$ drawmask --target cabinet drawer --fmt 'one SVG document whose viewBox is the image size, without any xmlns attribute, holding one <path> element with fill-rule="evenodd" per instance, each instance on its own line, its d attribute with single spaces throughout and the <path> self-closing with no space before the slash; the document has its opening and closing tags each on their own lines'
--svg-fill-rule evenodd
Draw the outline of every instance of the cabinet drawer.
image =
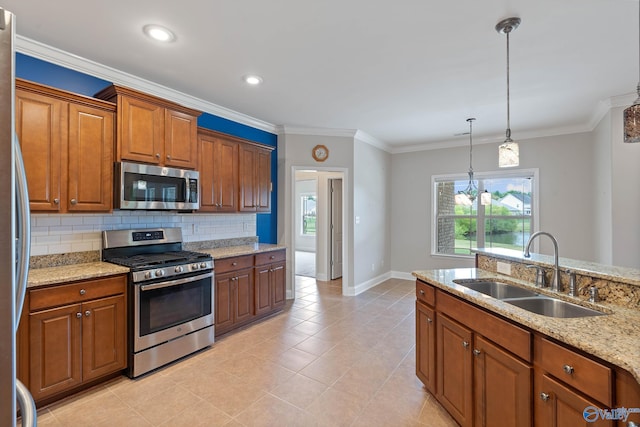
<svg viewBox="0 0 640 427">
<path fill-rule="evenodd" d="M 255 265 L 262 265 L 285 260 L 286 256 L 285 250 L 276 250 L 278 251 L 273 251 L 257 254 L 255 257 Z"/>
<path fill-rule="evenodd" d="M 228 272 L 250 267 L 254 265 L 254 255 L 245 255 L 247 256 L 242 256 L 226 258 L 214 261 L 214 270 L 216 274 Z"/>
<path fill-rule="evenodd" d="M 532 351 L 531 347 L 532 341 L 530 332 L 516 325 L 491 314 L 469 303 L 459 299 L 442 291 L 437 291 L 437 310 L 444 313 L 478 333 L 504 348 L 526 361 L 531 362 Z"/>
<path fill-rule="evenodd" d="M 536 336 L 534 343 L 534 360 L 536 364 L 555 377 L 603 403 L 607 405 L 612 405 L 612 369 L 598 362 L 581 355 L 568 348 L 562 346 L 541 337 Z"/>
<path fill-rule="evenodd" d="M 89 280 L 70 284 L 30 290 L 29 305 L 30 311 L 34 311 L 52 307 L 70 304 L 124 293 L 126 288 L 126 275 L 93 280 Z"/>
<path fill-rule="evenodd" d="M 423 282 L 419 280 L 416 280 L 416 299 L 431 306 L 435 306 L 435 289 L 434 287 Z"/>
</svg>

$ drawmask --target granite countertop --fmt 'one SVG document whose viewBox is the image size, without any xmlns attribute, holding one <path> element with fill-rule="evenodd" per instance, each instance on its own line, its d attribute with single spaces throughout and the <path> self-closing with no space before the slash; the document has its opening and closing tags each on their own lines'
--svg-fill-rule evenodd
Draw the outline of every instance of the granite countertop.
<svg viewBox="0 0 640 427">
<path fill-rule="evenodd" d="M 129 268 L 106 262 L 100 261 L 93 261 L 89 262 L 80 262 L 64 265 L 55 264 L 55 266 L 39 268 L 30 268 L 28 278 L 28 288 L 90 279 L 128 273 Z M 284 245 L 254 243 L 252 244 L 222 247 L 217 248 L 201 249 L 198 251 L 210 254 L 214 259 L 220 259 L 235 256 L 254 254 L 271 251 L 285 249 Z M 56 258 L 56 263 L 61 263 L 62 261 Z"/>
<path fill-rule="evenodd" d="M 29 270 L 27 287 L 29 288 L 47 285 L 90 279 L 128 273 L 129 268 L 105 262 L 96 262 L 80 263 L 76 264 L 42 268 L 33 268 Z"/>
<path fill-rule="evenodd" d="M 455 269 L 438 269 L 411 272 L 415 277 L 434 286 L 516 322 L 529 328 L 577 348 L 630 372 L 640 384 L 640 327 L 640 311 L 604 303 L 592 304 L 570 298 L 563 294 L 558 294 L 546 289 L 534 288 L 537 293 L 546 294 L 605 312 L 605 316 L 574 318 L 554 318 L 536 314 L 454 283 L 453 279 L 491 278 L 529 288 L 533 288 L 529 283 L 496 273 L 474 268 L 459 268 Z"/>
</svg>

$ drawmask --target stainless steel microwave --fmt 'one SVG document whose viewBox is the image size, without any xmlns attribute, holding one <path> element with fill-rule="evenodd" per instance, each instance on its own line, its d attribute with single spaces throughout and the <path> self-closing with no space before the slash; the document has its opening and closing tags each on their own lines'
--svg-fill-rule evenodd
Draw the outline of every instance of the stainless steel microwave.
<svg viewBox="0 0 640 427">
<path fill-rule="evenodd" d="M 117 180 L 115 187 L 115 207 L 121 209 L 156 210 L 197 210 L 199 206 L 199 172 L 195 171 L 126 162 L 117 162 L 115 169 L 115 173 Z"/>
</svg>

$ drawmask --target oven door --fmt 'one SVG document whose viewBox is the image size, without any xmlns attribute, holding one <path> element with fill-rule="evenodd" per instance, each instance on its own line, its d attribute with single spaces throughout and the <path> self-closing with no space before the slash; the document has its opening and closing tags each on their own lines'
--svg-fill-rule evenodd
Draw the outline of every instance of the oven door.
<svg viewBox="0 0 640 427">
<path fill-rule="evenodd" d="M 138 352 L 197 330 L 213 325 L 214 321 L 213 312 L 213 272 L 188 277 L 155 283 L 134 285 L 134 352 Z"/>
</svg>

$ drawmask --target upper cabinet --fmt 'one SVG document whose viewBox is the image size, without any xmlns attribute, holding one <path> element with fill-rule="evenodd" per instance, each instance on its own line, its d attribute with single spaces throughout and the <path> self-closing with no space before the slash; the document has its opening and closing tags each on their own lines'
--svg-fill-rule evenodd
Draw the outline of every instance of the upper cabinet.
<svg viewBox="0 0 640 427">
<path fill-rule="evenodd" d="M 271 148 L 249 144 L 242 144 L 239 150 L 239 173 L 240 187 L 239 210 L 242 212 L 270 212 L 271 208 Z"/>
<path fill-rule="evenodd" d="M 112 208 L 112 189 L 115 104 L 67 92 L 16 78 L 16 131 L 19 139 L 26 170 L 31 210 L 35 212 L 63 213 L 68 212 L 109 212 Z"/>
<path fill-rule="evenodd" d="M 152 164 L 188 169 L 198 169 L 197 119 L 201 112 L 128 88 L 112 85 L 97 93 L 96 97 L 117 103 L 117 131 L 116 160 L 128 160 Z"/>
</svg>

